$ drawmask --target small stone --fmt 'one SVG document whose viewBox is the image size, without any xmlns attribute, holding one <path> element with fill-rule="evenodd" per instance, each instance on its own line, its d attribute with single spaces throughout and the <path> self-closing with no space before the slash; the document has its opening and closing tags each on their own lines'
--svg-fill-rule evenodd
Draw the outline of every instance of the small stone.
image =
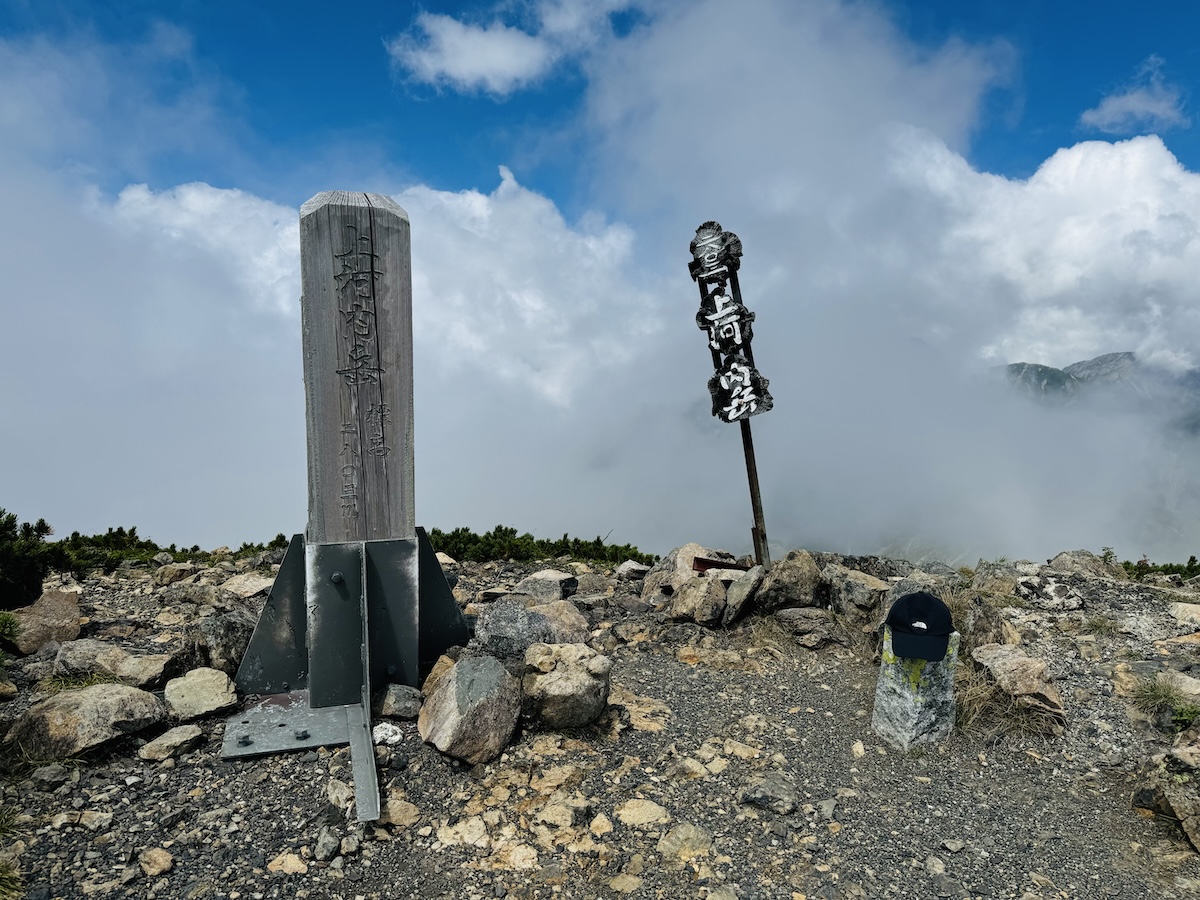
<svg viewBox="0 0 1200 900">
<path fill-rule="evenodd" d="M 685 822 L 674 827 L 658 842 L 656 849 L 659 854 L 678 865 L 682 865 L 697 857 L 708 855 L 714 837 L 706 830 Z"/>
<path fill-rule="evenodd" d="M 376 695 L 372 707 L 374 715 L 388 718 L 413 719 L 419 715 L 422 699 L 422 693 L 417 689 L 408 685 L 390 684 Z"/>
<path fill-rule="evenodd" d="M 943 841 L 942 847 L 952 853 L 957 853 L 964 849 L 966 846 L 965 842 L 955 839 Z"/>
<path fill-rule="evenodd" d="M 864 744 L 861 740 L 858 740 L 853 743 L 851 747 L 851 752 L 855 759 L 860 759 L 864 756 L 866 752 Z"/>
<path fill-rule="evenodd" d="M 742 790 L 739 796 L 739 802 L 746 803 L 784 815 L 794 811 L 797 803 L 797 790 L 794 780 L 782 772 L 772 771 L 755 778 Z"/>
<path fill-rule="evenodd" d="M 631 893 L 641 887 L 644 879 L 633 875 L 623 873 L 613 878 L 609 883 L 609 888 L 618 893 Z"/>
<path fill-rule="evenodd" d="M 395 746 L 403 742 L 404 737 L 404 733 L 403 729 L 391 722 L 379 722 L 372 728 L 372 737 L 375 745 L 390 746 Z"/>
<path fill-rule="evenodd" d="M 354 789 L 351 785 L 332 777 L 327 784 L 326 791 L 329 802 L 335 807 L 342 810 L 346 810 L 354 799 Z"/>
<path fill-rule="evenodd" d="M 138 753 L 139 758 L 149 761 L 159 761 L 174 757 L 193 749 L 203 738 L 203 731 L 199 726 L 192 724 L 176 726 L 139 748 Z"/>
<path fill-rule="evenodd" d="M 642 827 L 650 825 L 664 824 L 670 821 L 671 817 L 667 810 L 653 801 L 641 799 L 630 799 L 616 808 L 615 813 L 618 819 L 623 823 L 632 827 Z"/>
<path fill-rule="evenodd" d="M 927 874 L 934 875 L 938 875 L 945 874 L 946 870 L 945 863 L 939 858 L 935 856 L 930 856 L 926 859 L 924 867 Z"/>
<path fill-rule="evenodd" d="M 237 703 L 236 687 L 225 671 L 207 667 L 201 667 L 190 671 L 185 676 L 168 680 L 164 692 L 165 698 L 174 715 L 185 721 L 203 716 L 210 713 L 231 708 Z"/>
<path fill-rule="evenodd" d="M 289 852 L 285 852 L 280 854 L 267 864 L 267 870 L 273 873 L 292 874 L 305 874 L 309 871 L 307 864 L 296 854 Z"/>
<path fill-rule="evenodd" d="M 338 853 L 341 841 L 330 826 L 322 826 L 313 848 L 313 857 L 319 861 L 329 861 Z"/>
<path fill-rule="evenodd" d="M 608 816 L 603 813 L 599 813 L 594 817 L 589 826 L 589 831 L 595 836 L 600 837 L 613 831 L 613 826 L 611 821 Z"/>
<path fill-rule="evenodd" d="M 89 811 L 81 812 L 79 824 L 88 830 L 94 832 L 107 830 L 111 824 L 114 816 L 112 812 Z"/>
<path fill-rule="evenodd" d="M 405 828 L 415 825 L 420 820 L 420 813 L 418 807 L 403 798 L 403 796 L 395 793 L 389 793 L 381 811 L 381 815 L 378 821 L 382 824 L 388 824 Z"/>
<path fill-rule="evenodd" d="M 166 850 L 161 848 L 149 848 L 140 852 L 138 856 L 138 862 L 144 874 L 152 878 L 164 874 L 172 869 L 174 862 L 172 855 Z"/>
</svg>

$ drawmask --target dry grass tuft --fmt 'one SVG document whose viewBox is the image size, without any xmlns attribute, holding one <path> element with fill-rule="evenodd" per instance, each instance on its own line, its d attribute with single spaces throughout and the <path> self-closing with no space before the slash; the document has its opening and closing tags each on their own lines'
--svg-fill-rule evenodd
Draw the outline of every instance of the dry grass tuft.
<svg viewBox="0 0 1200 900">
<path fill-rule="evenodd" d="M 1025 704 L 1003 691 L 983 668 L 961 661 L 955 672 L 956 727 L 961 733 L 974 736 L 981 735 L 991 738 L 1007 735 L 1020 739 L 1042 739 L 1061 733 L 1062 724 L 1058 717 L 1044 710 Z"/>
<path fill-rule="evenodd" d="M 48 695 L 55 695 L 66 691 L 79 689 L 99 684 L 116 683 L 121 683 L 119 679 L 110 674 L 97 672 L 79 675 L 55 675 L 37 682 L 37 690 Z"/>
<path fill-rule="evenodd" d="M 20 900 L 24 895 L 23 880 L 19 871 L 13 864 L 5 861 L 0 861 L 0 900 Z M 15 827 L 18 812 L 16 808 L 8 806 L 0 806 L 0 839 L 12 833 Z"/>
<path fill-rule="evenodd" d="M 738 634 L 741 649 L 758 648 L 764 650 L 778 659 L 796 659 L 803 649 L 796 639 L 794 634 L 773 616 L 754 616 L 744 622 Z"/>
</svg>

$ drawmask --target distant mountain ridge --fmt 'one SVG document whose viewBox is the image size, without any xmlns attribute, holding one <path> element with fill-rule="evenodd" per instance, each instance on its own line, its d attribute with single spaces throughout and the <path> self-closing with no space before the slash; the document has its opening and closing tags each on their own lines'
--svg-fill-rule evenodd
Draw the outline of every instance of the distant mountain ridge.
<svg viewBox="0 0 1200 900">
<path fill-rule="evenodd" d="M 1191 369 L 1181 374 L 1175 374 L 1161 368 L 1143 364 L 1131 350 L 1110 353 L 1073 363 L 1061 369 L 1036 363 L 1017 362 L 1002 367 L 1011 385 L 1039 402 L 1053 406 L 1064 406 L 1089 400 L 1119 407 L 1131 404 L 1164 412 L 1178 427 L 1190 433 L 1200 433 L 1200 369 Z"/>
</svg>

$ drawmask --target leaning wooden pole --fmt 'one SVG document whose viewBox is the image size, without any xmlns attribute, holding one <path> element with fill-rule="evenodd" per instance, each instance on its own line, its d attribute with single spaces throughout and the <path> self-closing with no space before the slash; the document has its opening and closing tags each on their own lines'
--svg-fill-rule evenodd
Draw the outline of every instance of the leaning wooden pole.
<svg viewBox="0 0 1200 900">
<path fill-rule="evenodd" d="M 707 332 L 715 373 L 709 381 L 713 415 L 723 421 L 740 423 L 753 513 L 752 542 L 757 562 L 768 570 L 771 565 L 749 417 L 772 409 L 773 400 L 767 389 L 769 382 L 756 370 L 751 344 L 755 315 L 743 305 L 737 273 L 742 253 L 742 243 L 735 233 L 723 231 L 717 222 L 709 220 L 696 229 L 696 236 L 689 245 L 693 258 L 688 269 L 700 290 L 700 308 L 696 315 L 696 326 Z"/>
<path fill-rule="evenodd" d="M 766 569 L 770 570 L 771 562 L 766 532 L 759 481 L 750 424 L 747 418 L 740 421 L 742 441 L 747 471 L 753 516 L 752 539 L 756 561 Z"/>
</svg>

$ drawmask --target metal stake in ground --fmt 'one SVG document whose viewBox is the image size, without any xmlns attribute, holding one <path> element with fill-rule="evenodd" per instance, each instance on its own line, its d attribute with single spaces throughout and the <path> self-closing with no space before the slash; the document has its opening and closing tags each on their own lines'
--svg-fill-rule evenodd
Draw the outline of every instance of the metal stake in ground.
<svg viewBox="0 0 1200 900">
<path fill-rule="evenodd" d="M 751 344 L 755 315 L 743 305 L 738 277 L 743 245 L 735 233 L 723 231 L 716 221 L 708 221 L 699 226 L 689 248 L 693 257 L 688 269 L 700 290 L 700 308 L 696 315 L 696 325 L 706 332 L 716 372 L 709 381 L 713 415 L 726 423 L 740 422 L 753 514 L 752 539 L 757 562 L 769 570 L 771 565 L 749 417 L 772 409 L 773 400 L 767 389 L 769 382 L 756 370 Z"/>
<path fill-rule="evenodd" d="M 300 208 L 303 354 L 307 420 L 309 518 L 306 534 L 294 536 L 237 674 L 238 689 L 264 698 L 228 721 L 222 753 L 229 758 L 333 744 L 350 743 L 359 821 L 378 819 L 380 804 L 370 726 L 372 692 L 391 682 L 415 687 L 443 650 L 470 637 L 425 533 L 414 525 L 414 495 L 410 244 L 408 215 L 389 198 L 373 194 L 326 191 Z"/>
</svg>

